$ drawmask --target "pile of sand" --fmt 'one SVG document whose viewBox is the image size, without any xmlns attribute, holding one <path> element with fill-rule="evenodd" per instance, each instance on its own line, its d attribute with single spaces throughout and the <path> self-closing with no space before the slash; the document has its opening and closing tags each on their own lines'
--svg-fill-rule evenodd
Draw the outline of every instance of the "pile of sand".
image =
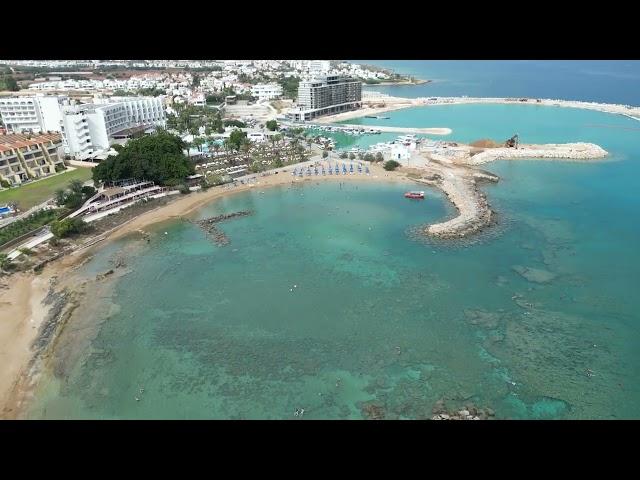
<svg viewBox="0 0 640 480">
<path fill-rule="evenodd" d="M 496 142 L 490 139 L 482 139 L 477 141 L 470 143 L 470 146 L 480 148 L 494 148 L 503 147 L 504 145 Z"/>
</svg>

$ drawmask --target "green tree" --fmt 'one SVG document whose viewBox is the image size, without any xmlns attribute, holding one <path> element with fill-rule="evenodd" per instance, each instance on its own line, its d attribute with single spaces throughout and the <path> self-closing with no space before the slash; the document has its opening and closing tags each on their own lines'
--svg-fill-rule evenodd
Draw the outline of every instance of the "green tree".
<svg viewBox="0 0 640 480">
<path fill-rule="evenodd" d="M 78 217 L 72 218 L 66 218 L 62 220 L 57 220 L 52 222 L 50 228 L 55 238 L 63 238 L 77 233 L 81 233 L 85 231 L 89 226 L 82 219 Z"/>
<path fill-rule="evenodd" d="M 55 191 L 55 196 L 54 194 L 55 201 L 58 206 L 62 206 L 65 204 L 66 198 L 66 194 L 64 190 L 60 189 L 59 189 Z"/>
<path fill-rule="evenodd" d="M 392 171 L 400 167 L 400 163 L 394 160 L 390 160 L 386 162 L 385 162 L 383 166 L 384 169 L 388 171 Z"/>
<path fill-rule="evenodd" d="M 278 128 L 278 124 L 276 120 L 270 120 L 265 123 L 266 128 L 271 131 L 276 131 Z"/>
<path fill-rule="evenodd" d="M 349 155 L 349 159 L 352 160 L 354 160 L 356 157 L 354 153 L 350 153 Z"/>
<path fill-rule="evenodd" d="M 344 152 L 344 151 L 340 153 L 339 157 L 342 159 L 346 159 L 348 156 L 347 152 Z"/>
<path fill-rule="evenodd" d="M 148 179 L 163 185 L 182 181 L 187 176 L 193 174 L 195 170 L 194 166 L 184 152 L 186 146 L 180 137 L 170 134 L 164 130 L 159 130 L 153 134 L 130 140 L 117 156 L 110 157 L 98 164 L 93 170 L 94 181 L 100 182 L 127 179 L 127 178 Z"/>
<path fill-rule="evenodd" d="M 12 267 L 13 265 L 11 261 L 5 253 L 0 253 L 0 270 L 9 271 Z"/>
<path fill-rule="evenodd" d="M 87 200 L 96 194 L 97 192 L 95 188 L 91 186 L 83 186 L 81 191 L 85 199 L 86 200 Z"/>
<path fill-rule="evenodd" d="M 200 137 L 196 138 L 195 138 L 192 143 L 197 149 L 197 150 L 201 152 L 202 151 L 202 147 L 206 141 L 204 138 Z"/>
<path fill-rule="evenodd" d="M 20 88 L 17 83 L 15 79 L 10 75 L 5 75 L 0 77 L 0 91 L 5 90 L 12 91 L 16 91 L 20 90 Z"/>
<path fill-rule="evenodd" d="M 74 179 L 69 182 L 69 189 L 72 193 L 76 193 L 80 194 L 82 193 L 83 183 L 82 181 L 78 179 Z"/>
<path fill-rule="evenodd" d="M 81 207 L 84 201 L 84 197 L 83 197 L 82 193 L 74 192 L 72 191 L 66 195 L 64 206 L 71 210 L 75 210 Z"/>
<path fill-rule="evenodd" d="M 297 97 L 300 78 L 298 77 L 281 77 L 277 82 L 282 86 L 283 90 L 283 96 L 290 99 L 294 99 Z"/>
<path fill-rule="evenodd" d="M 323 150 L 322 154 L 322 158 L 326 158 L 328 157 L 328 153 L 327 150 Z"/>
<path fill-rule="evenodd" d="M 236 129 L 231 133 L 229 138 L 224 142 L 227 143 L 231 149 L 235 150 L 239 150 L 247 136 L 246 132 Z"/>
<path fill-rule="evenodd" d="M 377 152 L 375 156 L 375 160 L 376 162 L 380 162 L 384 161 L 384 158 L 382 153 L 381 152 Z"/>
</svg>

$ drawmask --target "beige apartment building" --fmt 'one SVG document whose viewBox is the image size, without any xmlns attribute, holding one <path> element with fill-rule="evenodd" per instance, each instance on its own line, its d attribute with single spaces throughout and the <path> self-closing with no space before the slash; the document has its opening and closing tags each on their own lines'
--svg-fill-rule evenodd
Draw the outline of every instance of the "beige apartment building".
<svg viewBox="0 0 640 480">
<path fill-rule="evenodd" d="M 44 134 L 18 134 L 0 135 L 0 178 L 13 186 L 50 175 L 56 172 L 56 167 L 64 167 L 64 161 L 59 154 L 59 150 L 62 145 L 61 136 L 57 133 L 46 133 Z"/>
</svg>

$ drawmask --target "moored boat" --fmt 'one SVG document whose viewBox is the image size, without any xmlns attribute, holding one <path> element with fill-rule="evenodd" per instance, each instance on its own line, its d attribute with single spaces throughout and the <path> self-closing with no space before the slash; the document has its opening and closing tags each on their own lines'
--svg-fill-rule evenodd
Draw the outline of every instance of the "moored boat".
<svg viewBox="0 0 640 480">
<path fill-rule="evenodd" d="M 409 191 L 404 194 L 405 199 L 406 198 L 417 199 L 424 199 L 425 197 L 424 191 Z"/>
</svg>

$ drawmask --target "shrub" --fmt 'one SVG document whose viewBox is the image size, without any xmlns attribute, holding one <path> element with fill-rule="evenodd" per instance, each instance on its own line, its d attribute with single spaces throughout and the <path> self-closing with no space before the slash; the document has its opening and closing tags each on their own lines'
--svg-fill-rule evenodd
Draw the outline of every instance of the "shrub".
<svg viewBox="0 0 640 480">
<path fill-rule="evenodd" d="M 12 262 L 8 259 L 7 254 L 1 253 L 0 254 L 0 270 L 4 270 L 7 271 L 11 270 L 14 266 Z"/>
<path fill-rule="evenodd" d="M 25 255 L 31 255 L 35 252 L 32 249 L 25 247 L 19 249 L 20 253 L 21 253 Z"/>
<path fill-rule="evenodd" d="M 325 150 L 323 150 L 322 154 L 322 158 L 327 158 L 328 156 L 328 152 Z"/>
<path fill-rule="evenodd" d="M 246 124 L 244 122 L 237 120 L 224 120 L 223 125 L 226 127 L 231 126 L 239 128 L 246 128 Z"/>
<path fill-rule="evenodd" d="M 383 154 L 381 152 L 377 152 L 375 156 L 375 161 L 378 162 L 383 162 L 384 160 Z"/>
<path fill-rule="evenodd" d="M 390 160 L 386 162 L 385 162 L 383 166 L 384 169 L 388 171 L 392 171 L 396 169 L 400 166 L 400 163 L 394 160 Z"/>
<path fill-rule="evenodd" d="M 6 180 L 2 179 L 0 179 L 0 186 L 3 188 L 8 188 L 10 187 L 10 183 Z"/>
<path fill-rule="evenodd" d="M 346 159 L 348 156 L 349 155 L 345 152 L 341 152 L 339 156 L 342 159 Z"/>
<path fill-rule="evenodd" d="M 186 185 L 182 184 L 178 186 L 178 189 L 181 194 L 188 194 L 191 192 L 189 188 Z"/>
<path fill-rule="evenodd" d="M 354 160 L 356 157 L 354 153 L 350 153 L 349 155 L 349 159 L 352 160 Z"/>
<path fill-rule="evenodd" d="M 51 231 L 56 238 L 63 238 L 74 234 L 81 233 L 89 227 L 81 218 L 75 217 L 73 218 L 66 218 L 62 220 L 57 220 L 51 223 Z"/>
<path fill-rule="evenodd" d="M 223 179 L 220 175 L 209 175 L 207 178 L 207 183 L 211 186 L 216 186 L 221 185 L 225 183 Z"/>
<path fill-rule="evenodd" d="M 88 199 L 95 195 L 97 191 L 94 187 L 88 186 L 83 186 L 81 190 L 81 192 L 84 196 L 85 199 Z"/>
<path fill-rule="evenodd" d="M 84 202 L 84 198 L 82 193 L 74 192 L 70 192 L 72 193 L 67 194 L 65 198 L 64 205 L 67 208 L 71 210 L 75 210 L 79 208 Z"/>
</svg>

